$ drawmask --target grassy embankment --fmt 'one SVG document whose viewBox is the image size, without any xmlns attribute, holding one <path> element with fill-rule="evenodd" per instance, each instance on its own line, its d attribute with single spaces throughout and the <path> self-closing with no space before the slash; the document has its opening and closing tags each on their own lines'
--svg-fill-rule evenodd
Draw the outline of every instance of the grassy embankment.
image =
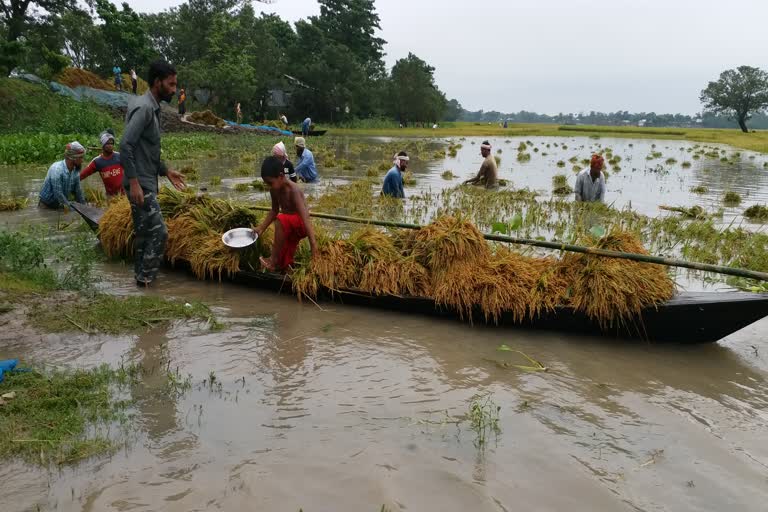
<svg viewBox="0 0 768 512">
<path fill-rule="evenodd" d="M 688 140 L 696 142 L 726 144 L 740 148 L 764 153 L 768 153 L 768 131 L 758 131 L 754 133 L 744 133 L 738 130 L 682 128 L 655 128 L 592 126 L 565 126 L 550 124 L 513 124 L 505 129 L 495 124 L 491 125 L 474 123 L 457 122 L 444 125 L 437 129 L 425 128 L 331 128 L 328 133 L 332 135 L 354 135 L 408 137 L 449 137 L 476 136 L 499 137 L 532 136 L 566 137 L 575 136 L 586 136 Z"/>
</svg>

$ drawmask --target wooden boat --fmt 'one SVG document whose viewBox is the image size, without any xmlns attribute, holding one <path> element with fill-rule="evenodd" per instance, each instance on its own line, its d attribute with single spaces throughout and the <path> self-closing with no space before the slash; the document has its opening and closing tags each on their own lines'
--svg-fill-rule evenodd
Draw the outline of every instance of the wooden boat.
<svg viewBox="0 0 768 512">
<path fill-rule="evenodd" d="M 310 130 L 308 134 L 310 136 L 321 136 L 326 134 L 328 130 Z M 303 132 L 299 130 L 295 130 L 294 129 L 293 134 L 301 136 L 302 134 L 303 136 Z"/>
<path fill-rule="evenodd" d="M 736 292 L 700 292 L 696 293 L 681 293 L 669 301 L 657 307 L 645 309 L 639 318 L 632 324 L 603 329 L 595 322 L 582 313 L 567 306 L 558 307 L 535 318 L 517 322 L 509 315 L 504 315 L 496 325 L 556 331 L 580 335 L 594 335 L 645 340 L 655 342 L 694 343 L 715 342 L 763 318 L 768 315 L 768 294 L 759 294 Z M 439 307 L 431 298 L 400 296 L 376 296 L 354 288 L 335 291 L 323 290 L 319 299 L 351 305 L 377 308 L 414 314 L 457 318 L 456 312 Z M 240 271 L 226 279 L 237 284 L 282 293 L 293 293 L 289 276 L 267 272 Z M 103 210 L 85 205 L 74 204 L 73 208 L 78 212 L 93 230 L 97 230 Z M 474 318 L 475 323 L 484 323 L 482 312 L 478 310 Z"/>
</svg>

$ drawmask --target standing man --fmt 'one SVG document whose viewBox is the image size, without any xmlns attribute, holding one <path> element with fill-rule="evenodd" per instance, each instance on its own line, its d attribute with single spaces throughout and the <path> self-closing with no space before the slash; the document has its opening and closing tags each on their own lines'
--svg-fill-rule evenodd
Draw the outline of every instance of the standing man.
<svg viewBox="0 0 768 512">
<path fill-rule="evenodd" d="M 309 135 L 311 124 L 312 123 L 311 118 L 307 117 L 302 123 L 301 128 L 302 134 L 305 138 Z"/>
<path fill-rule="evenodd" d="M 280 119 L 286 128 L 288 127 L 288 120 L 285 114 L 282 114 L 280 117 Z"/>
<path fill-rule="evenodd" d="M 405 151 L 401 151 L 394 157 L 393 168 L 388 171 L 384 179 L 381 195 L 401 199 L 405 199 L 403 183 L 402 173 L 406 171 L 408 166 L 409 158 Z"/>
<path fill-rule="evenodd" d="M 241 106 L 240 102 L 237 102 L 235 111 L 236 115 L 236 120 L 237 124 L 242 124 L 242 115 Z"/>
<path fill-rule="evenodd" d="M 113 135 L 105 131 L 100 136 L 100 143 L 102 147 L 102 153 L 93 159 L 87 167 L 80 172 L 79 177 L 81 181 L 96 172 L 100 174 L 102 180 L 105 188 L 107 199 L 111 199 L 119 195 L 124 194 L 123 181 L 124 174 L 119 153 L 114 151 L 115 140 Z"/>
<path fill-rule="evenodd" d="M 186 111 L 186 106 L 185 104 L 186 100 L 186 96 L 185 89 L 181 88 L 179 93 L 178 106 L 178 111 L 180 116 L 184 115 Z"/>
<path fill-rule="evenodd" d="M 479 171 L 476 176 L 464 182 L 464 184 L 479 185 L 484 185 L 486 189 L 494 189 L 498 187 L 498 170 L 496 162 L 494 158 L 491 154 L 492 147 L 488 141 L 484 141 L 481 146 L 481 155 L 484 158 Z"/>
<path fill-rule="evenodd" d="M 295 137 L 295 145 L 298 161 L 295 167 L 296 174 L 302 181 L 311 183 L 318 180 L 318 173 L 312 152 L 306 148 L 306 140 L 302 137 Z"/>
<path fill-rule="evenodd" d="M 575 200 L 578 202 L 603 202 L 605 194 L 605 178 L 602 171 L 604 167 L 604 158 L 596 154 L 592 156 L 589 169 L 585 169 L 580 172 L 577 177 L 575 189 Z"/>
<path fill-rule="evenodd" d="M 282 141 L 273 146 L 272 151 L 272 155 L 276 157 L 283 164 L 284 173 L 288 179 L 294 183 L 298 181 L 297 175 L 294 166 L 291 161 L 287 159 L 287 151 L 285 146 Z"/>
<path fill-rule="evenodd" d="M 168 234 L 157 199 L 158 189 L 158 176 L 167 176 L 174 187 L 180 190 L 185 186 L 183 177 L 180 173 L 168 168 L 161 158 L 160 101 L 170 101 L 176 91 L 177 75 L 175 68 L 163 60 L 157 60 L 150 65 L 148 76 L 149 90 L 132 102 L 126 115 L 126 125 L 120 147 L 124 169 L 124 187 L 129 193 L 134 226 L 135 266 L 135 277 L 138 285 L 147 286 L 155 279 L 161 263 Z"/>
<path fill-rule="evenodd" d="M 114 81 L 115 86 L 116 90 L 122 91 L 122 77 L 121 75 L 122 71 L 120 67 L 116 65 L 116 66 L 113 67 Z"/>
<path fill-rule="evenodd" d="M 130 73 L 131 82 L 132 88 L 132 92 L 135 96 L 137 93 L 137 89 L 138 81 L 137 83 L 138 78 L 136 72 L 134 68 L 131 68 Z"/>
<path fill-rule="evenodd" d="M 64 159 L 53 164 L 48 171 L 39 195 L 39 201 L 41 205 L 51 209 L 70 208 L 70 196 L 73 195 L 78 203 L 85 203 L 85 198 L 80 183 L 79 173 L 86 150 L 79 142 L 75 141 L 66 145 Z"/>
</svg>

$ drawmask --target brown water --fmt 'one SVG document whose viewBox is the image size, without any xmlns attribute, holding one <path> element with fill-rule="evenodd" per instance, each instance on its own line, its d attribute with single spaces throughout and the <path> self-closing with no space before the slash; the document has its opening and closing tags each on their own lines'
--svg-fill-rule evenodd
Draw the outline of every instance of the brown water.
<svg viewBox="0 0 768 512">
<path fill-rule="evenodd" d="M 763 320 L 715 344 L 691 347 L 657 346 L 511 329 L 497 329 L 331 304 L 298 304 L 295 299 L 226 284 L 199 282 L 185 274 L 165 270 L 152 294 L 208 302 L 228 327 L 214 334 L 198 324 L 177 323 L 167 330 L 155 330 L 136 336 L 39 335 L 27 333 L 0 346 L 0 358 L 13 356 L 55 364 L 87 367 L 102 362 L 136 362 L 149 369 L 169 366 L 192 376 L 193 388 L 180 396 L 165 392 L 162 372 L 150 372 L 138 389 L 132 432 L 116 455 L 65 468 L 46 470 L 12 461 L 0 465 L 0 510 L 7 512 L 38 510 L 85 511 L 169 510 L 379 511 L 384 503 L 388 510 L 483 511 L 583 511 L 606 510 L 683 511 L 764 510 L 768 491 L 768 350 L 762 342 L 768 334 L 768 320 Z M 488 393 L 500 408 L 500 433 L 482 448 L 467 421 L 456 425 L 443 420 L 465 415 L 472 397 Z M 110 263 L 99 268 L 106 289 L 119 294 L 135 293 L 129 267 Z M 551 368 L 547 373 L 529 373 L 503 363 L 528 364 L 497 348 L 503 344 L 524 352 Z M 30 209 L 0 219 L 13 225 L 25 221 L 56 223 L 60 218 Z M 212 371 L 221 387 L 204 384 Z M 438 177 L 440 169 L 419 171 Z M 476 164 L 468 152 L 465 167 Z M 513 160 L 514 150 L 501 157 Z"/>
</svg>

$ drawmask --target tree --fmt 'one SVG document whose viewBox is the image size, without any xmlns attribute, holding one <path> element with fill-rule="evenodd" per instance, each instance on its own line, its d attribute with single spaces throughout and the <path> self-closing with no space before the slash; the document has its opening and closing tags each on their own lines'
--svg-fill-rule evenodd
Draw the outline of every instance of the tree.
<svg viewBox="0 0 768 512">
<path fill-rule="evenodd" d="M 464 110 L 459 102 L 455 99 L 451 99 L 447 103 L 445 112 L 443 116 L 443 120 L 451 122 L 456 121 L 460 118 Z"/>
<path fill-rule="evenodd" d="M 103 59 L 105 54 L 105 45 L 98 28 L 94 25 L 92 17 L 88 12 L 80 9 L 69 9 L 61 14 L 59 21 L 64 42 L 63 48 L 65 53 L 70 59 L 75 67 L 86 69 L 95 69 L 98 65 L 99 59 Z"/>
<path fill-rule="evenodd" d="M 410 52 L 408 57 L 397 61 L 392 70 L 390 81 L 390 95 L 391 113 L 401 122 L 434 122 L 442 118 L 446 108 L 447 102 L 445 96 L 437 87 L 434 82 L 434 68 Z"/>
<path fill-rule="evenodd" d="M 716 82 L 709 82 L 708 86 L 701 92 L 700 99 L 705 105 L 705 109 L 711 112 L 725 114 L 736 119 L 742 131 L 748 133 L 746 122 L 753 114 L 759 112 L 768 107 L 768 73 L 758 68 L 747 66 L 741 66 L 737 68 L 724 71 Z"/>
<path fill-rule="evenodd" d="M 106 46 L 107 54 L 101 64 L 102 72 L 110 69 L 110 65 L 117 64 L 125 68 L 136 66 L 143 67 L 152 59 L 153 53 L 149 45 L 149 41 L 145 27 L 140 16 L 126 3 L 122 3 L 122 10 L 118 10 L 116 6 L 108 0 L 95 0 L 96 11 L 103 22 L 99 27 L 102 38 Z"/>
<path fill-rule="evenodd" d="M 320 8 L 320 18 L 311 18 L 311 22 L 319 28 L 327 38 L 349 49 L 371 79 L 384 75 L 383 50 L 384 40 L 375 36 L 375 31 L 380 29 L 380 19 L 374 8 L 374 0 L 319 0 Z"/>
<path fill-rule="evenodd" d="M 60 12 L 67 8 L 73 8 L 76 0 L 0 0 L 0 33 L 4 38 L 0 41 L 0 74 L 7 75 L 24 57 L 25 52 L 37 50 L 45 54 L 48 60 L 55 61 L 54 56 L 49 54 L 52 50 L 32 47 L 23 37 L 43 19 Z"/>
</svg>

